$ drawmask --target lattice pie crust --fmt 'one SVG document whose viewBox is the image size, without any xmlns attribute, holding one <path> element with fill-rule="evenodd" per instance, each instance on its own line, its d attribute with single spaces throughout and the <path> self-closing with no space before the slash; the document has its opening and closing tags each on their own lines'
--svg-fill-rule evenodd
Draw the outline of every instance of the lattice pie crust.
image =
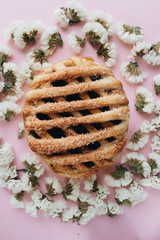
<svg viewBox="0 0 160 240">
<path fill-rule="evenodd" d="M 35 76 L 29 91 L 26 93 L 24 106 L 22 112 L 28 142 L 31 149 L 40 156 L 43 161 L 56 173 L 63 176 L 75 178 L 84 177 L 91 175 L 113 164 L 118 155 L 122 150 L 126 142 L 126 136 L 128 128 L 129 116 L 128 100 L 122 86 L 121 82 L 117 80 L 111 71 L 106 67 L 96 63 L 92 58 L 73 57 L 55 64 L 51 67 L 45 68 L 39 75 Z"/>
</svg>

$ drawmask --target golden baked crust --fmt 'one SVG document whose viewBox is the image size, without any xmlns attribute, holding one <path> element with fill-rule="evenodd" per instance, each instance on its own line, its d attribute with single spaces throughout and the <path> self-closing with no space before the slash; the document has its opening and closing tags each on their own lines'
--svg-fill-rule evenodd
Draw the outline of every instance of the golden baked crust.
<svg viewBox="0 0 160 240">
<path fill-rule="evenodd" d="M 92 174 L 113 164 L 117 156 L 122 150 L 126 142 L 126 136 L 128 128 L 129 116 L 128 100 L 122 86 L 121 82 L 116 79 L 110 69 L 104 66 L 98 64 L 91 58 L 74 57 L 62 61 L 50 67 L 46 68 L 37 76 L 33 80 L 30 90 L 26 93 L 24 106 L 22 112 L 28 142 L 31 149 L 38 154 L 47 165 L 56 173 L 63 176 L 72 177 L 84 177 Z"/>
</svg>

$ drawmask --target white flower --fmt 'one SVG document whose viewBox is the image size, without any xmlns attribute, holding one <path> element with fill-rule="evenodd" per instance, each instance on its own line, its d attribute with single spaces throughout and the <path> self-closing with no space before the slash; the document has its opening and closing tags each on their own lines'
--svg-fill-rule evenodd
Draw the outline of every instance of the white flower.
<svg viewBox="0 0 160 240">
<path fill-rule="evenodd" d="M 38 209 L 39 207 L 40 209 L 42 198 L 43 197 L 41 192 L 39 191 L 41 190 L 36 189 L 36 190 L 32 192 L 31 196 L 32 200 Z"/>
<path fill-rule="evenodd" d="M 22 181 L 18 179 L 19 180 L 12 179 L 8 181 L 7 184 L 7 188 L 12 191 L 13 194 L 16 194 L 21 192 L 22 190 L 23 192 L 23 186 Z"/>
<path fill-rule="evenodd" d="M 130 188 L 129 189 L 125 188 L 117 188 L 115 192 L 115 197 L 117 202 L 121 204 L 128 205 L 132 207 L 136 205 L 138 203 L 144 201 L 147 197 L 148 194 L 144 192 L 142 187 L 137 183 L 139 182 L 134 181 L 130 186 Z"/>
<path fill-rule="evenodd" d="M 68 6 L 71 20 L 71 22 L 72 20 L 74 24 L 74 22 L 83 21 L 87 18 L 87 14 L 86 10 L 82 4 L 83 3 L 76 1 L 78 0 L 72 0 L 68 2 Z M 75 16 L 76 14 L 76 18 L 75 20 Z"/>
<path fill-rule="evenodd" d="M 147 144 L 149 139 L 149 135 L 147 134 L 142 133 L 140 130 L 138 131 L 136 131 L 131 137 L 129 142 L 127 146 L 128 149 L 135 151 L 137 151 L 142 148 Z"/>
<path fill-rule="evenodd" d="M 160 74 L 156 75 L 155 75 L 153 79 L 154 79 L 154 88 L 157 95 L 159 94 L 160 90 Z"/>
<path fill-rule="evenodd" d="M 9 143 L 4 143 L 4 144 L 0 146 L 0 167 L 2 167 L 9 166 L 12 161 L 13 163 L 14 158 L 14 154 L 11 146 Z"/>
<path fill-rule="evenodd" d="M 63 213 L 61 212 L 68 207 L 66 203 L 66 202 L 58 200 L 56 201 L 54 201 L 53 204 L 52 215 L 50 216 L 55 217 L 59 215 L 59 213 Z"/>
<path fill-rule="evenodd" d="M 98 10 L 96 11 L 91 12 L 90 17 L 89 15 L 89 20 L 96 22 L 98 22 L 103 25 L 103 27 L 107 30 L 108 34 L 108 36 L 110 36 L 114 33 L 115 29 L 115 24 L 112 16 L 109 14 L 103 11 Z"/>
<path fill-rule="evenodd" d="M 10 87 L 7 87 L 6 90 L 8 94 L 7 99 L 10 101 L 16 102 L 19 98 L 20 99 L 23 94 L 22 89 L 23 82 L 24 82 L 21 74 L 18 68 L 15 63 L 9 62 L 3 64 L 4 69 L 3 70 L 5 78 L 8 80 L 8 78 L 12 80 L 13 82 Z"/>
<path fill-rule="evenodd" d="M 149 121 L 145 120 L 141 123 L 140 128 L 142 133 L 149 133 L 151 130 L 151 123 L 150 125 Z"/>
<path fill-rule="evenodd" d="M 108 201 L 107 204 L 108 210 L 108 214 L 109 216 L 113 216 L 121 214 L 123 214 L 123 212 L 121 208 L 120 208 L 118 204 L 110 201 Z"/>
<path fill-rule="evenodd" d="M 0 81 L 0 94 L 2 92 L 5 85 L 4 82 Z"/>
<path fill-rule="evenodd" d="M 11 196 L 10 203 L 13 208 L 24 208 L 24 205 L 23 201 L 20 201 L 15 198 L 15 196 Z"/>
<path fill-rule="evenodd" d="M 158 136 L 154 136 L 152 139 L 151 146 L 153 151 L 155 151 L 160 154 L 160 137 Z"/>
<path fill-rule="evenodd" d="M 35 38 L 42 29 L 44 26 L 41 22 L 37 21 L 32 21 L 34 22 L 29 22 L 21 25 L 17 27 L 16 28 L 14 32 L 14 40 L 16 45 L 21 49 L 23 49 L 26 45 L 35 40 Z"/>
<path fill-rule="evenodd" d="M 151 172 L 151 169 L 149 165 L 146 161 L 146 158 L 141 154 L 139 154 L 135 152 L 130 152 L 132 153 L 129 153 L 122 157 L 121 164 L 127 163 L 131 169 L 132 172 L 138 175 L 141 175 L 145 177 L 149 176 Z"/>
<path fill-rule="evenodd" d="M 152 43 L 144 42 L 137 42 L 133 47 L 131 51 L 131 56 L 129 56 L 129 58 L 133 58 L 133 59 L 138 56 L 141 57 L 143 57 L 146 53 L 147 55 L 149 48 L 150 50 L 151 44 Z"/>
<path fill-rule="evenodd" d="M 6 180 L 14 178 L 18 176 L 16 168 L 16 166 L 13 166 L 9 167 L 9 165 L 5 165 L 7 166 L 0 167 L 0 179 L 2 180 L 1 182 L 4 186 L 5 184 L 5 188 L 7 185 L 2 181 L 8 181 Z M 3 185 L 2 187 L 4 187 Z"/>
<path fill-rule="evenodd" d="M 81 202 L 90 204 L 91 205 L 95 205 L 96 203 L 96 199 L 92 197 L 93 196 L 89 193 L 84 192 L 80 191 L 78 198 Z"/>
<path fill-rule="evenodd" d="M 24 62 L 22 65 L 21 71 L 22 77 L 27 84 L 28 85 L 30 85 L 33 80 L 34 76 L 34 74 L 31 68 L 27 62 Z"/>
<path fill-rule="evenodd" d="M 74 53 L 78 54 L 81 53 L 81 52 L 83 49 L 85 43 L 85 39 L 83 39 L 76 35 L 76 34 L 73 30 L 68 36 L 68 43 L 72 49 Z"/>
<path fill-rule="evenodd" d="M 156 102 L 154 112 L 158 115 L 160 115 L 160 100 Z"/>
<path fill-rule="evenodd" d="M 153 119 L 152 118 L 151 125 L 151 131 L 158 131 L 156 130 L 160 128 L 160 114 L 159 116 Z"/>
<path fill-rule="evenodd" d="M 105 29 L 100 23 L 96 22 L 89 22 L 85 24 L 82 31 L 87 38 L 88 38 L 90 43 L 94 46 L 103 44 L 107 42 L 108 38 L 107 31 Z"/>
<path fill-rule="evenodd" d="M 68 27 L 69 23 L 69 18 L 67 16 L 67 9 L 59 6 L 55 9 L 54 14 L 54 15 L 56 23 L 58 23 L 60 27 L 64 28 Z"/>
<path fill-rule="evenodd" d="M 0 188 L 6 188 L 7 187 L 7 183 L 4 179 L 0 178 Z"/>
<path fill-rule="evenodd" d="M 141 28 L 137 26 L 131 26 L 127 24 L 125 24 L 121 22 L 117 25 L 117 34 L 122 41 L 126 43 L 132 44 L 136 44 L 135 43 L 142 40 L 143 39 L 143 35 L 140 30 L 141 30 Z"/>
<path fill-rule="evenodd" d="M 79 195 L 80 189 L 80 182 L 76 179 L 70 179 L 67 183 L 66 187 L 65 190 L 66 188 L 67 199 L 69 199 L 73 201 L 77 201 Z M 67 190 L 68 187 L 72 190 L 68 193 L 70 194 L 67 194 Z"/>
<path fill-rule="evenodd" d="M 53 211 L 53 203 L 50 201 L 46 199 L 48 198 L 45 198 L 41 200 L 39 206 L 40 209 L 43 210 L 45 216 L 47 217 L 51 215 Z"/>
<path fill-rule="evenodd" d="M 108 185 L 112 187 L 117 187 L 126 186 L 130 184 L 133 180 L 133 176 L 127 169 L 121 168 L 120 169 L 115 171 L 110 174 L 105 175 L 105 180 Z"/>
<path fill-rule="evenodd" d="M 154 45 L 153 43 L 150 48 L 148 53 L 142 57 L 144 58 L 142 59 L 146 59 L 145 60 L 148 64 L 152 64 L 153 66 L 156 65 L 160 65 L 160 40 L 158 43 L 157 41 Z"/>
<path fill-rule="evenodd" d="M 7 57 L 10 57 L 12 55 L 10 49 L 6 46 L 0 45 L 0 60 L 3 61 L 1 62 L 6 61 Z"/>
<path fill-rule="evenodd" d="M 103 185 L 98 184 L 98 189 L 96 197 L 98 200 L 98 198 L 102 200 L 106 199 L 107 195 L 110 194 L 110 193 L 106 185 L 103 184 Z"/>
<path fill-rule="evenodd" d="M 108 67 L 114 66 L 116 64 L 117 58 L 117 52 L 115 43 L 107 42 L 105 44 L 98 49 L 97 54 L 100 55 L 101 55 L 105 62 Z"/>
<path fill-rule="evenodd" d="M 19 139 L 23 137 L 24 129 L 24 122 L 20 122 L 18 126 L 18 139 Z"/>
<path fill-rule="evenodd" d="M 135 105 L 137 110 L 144 111 L 142 112 L 147 112 L 148 114 L 152 113 L 152 112 L 154 108 L 155 102 L 154 104 L 154 99 L 151 92 L 147 89 L 143 87 L 139 87 L 136 91 L 136 98 L 137 104 Z"/>
<path fill-rule="evenodd" d="M 23 191 L 30 193 L 32 193 L 33 189 L 32 184 L 30 180 L 30 177 L 28 173 L 24 173 L 21 178 Z"/>
<path fill-rule="evenodd" d="M 45 182 L 47 187 L 48 185 L 47 189 L 49 194 L 49 190 L 50 190 L 52 195 L 58 194 L 62 193 L 62 186 L 60 182 L 56 177 L 52 178 L 48 177 L 49 178 L 45 178 Z"/>
<path fill-rule="evenodd" d="M 108 213 L 108 208 L 106 203 L 105 202 L 101 200 L 101 204 L 97 205 L 95 205 L 96 209 L 96 215 L 104 215 Z"/>
<path fill-rule="evenodd" d="M 12 180 L 12 178 L 16 178 L 18 176 L 16 166 L 10 166 L 12 167 L 8 168 L 8 178 L 9 176 Z"/>
<path fill-rule="evenodd" d="M 87 192 L 89 192 L 93 190 L 93 187 L 96 180 L 97 178 L 95 173 L 94 175 L 92 175 L 89 177 L 85 179 L 84 184 L 84 190 Z"/>
<path fill-rule="evenodd" d="M 160 173 L 160 153 L 152 152 L 150 154 L 149 152 L 148 161 L 148 162 L 151 168 L 151 173 L 154 175 L 158 175 L 156 174 Z"/>
<path fill-rule="evenodd" d="M 160 128 L 160 115 L 157 117 L 152 119 L 151 123 L 150 123 L 146 120 L 144 120 L 141 124 L 141 131 L 145 133 L 147 133 L 151 131 L 157 131 L 158 128 Z"/>
<path fill-rule="evenodd" d="M 82 216 L 79 222 L 82 226 L 83 225 L 87 224 L 90 220 L 94 218 L 96 214 L 96 208 L 92 206 L 89 206 L 87 210 Z"/>
<path fill-rule="evenodd" d="M 46 56 L 51 55 L 52 55 L 52 54 L 56 48 L 56 47 L 58 43 L 61 47 L 63 44 L 63 43 L 60 33 L 58 32 L 57 27 L 53 26 L 46 28 L 42 33 L 40 41 L 42 46 L 41 47 L 41 48 L 44 52 Z"/>
<path fill-rule="evenodd" d="M 81 213 L 81 212 L 77 206 L 73 206 L 68 209 L 65 209 L 63 212 L 62 219 L 65 223 L 66 222 L 75 218 L 76 218 L 80 217 Z"/>
<path fill-rule="evenodd" d="M 152 176 L 145 179 L 142 179 L 140 182 L 141 185 L 145 187 L 150 187 L 160 190 L 160 178 L 156 176 Z"/>
<path fill-rule="evenodd" d="M 146 78 L 146 74 L 138 67 L 138 63 L 136 62 L 123 62 L 121 66 L 121 73 L 124 78 L 129 82 L 135 84 L 141 83 Z"/>
<path fill-rule="evenodd" d="M 25 23 L 24 21 L 14 21 L 14 23 L 13 21 L 5 31 L 4 33 L 4 37 L 5 41 L 9 41 L 9 40 L 14 38 L 14 34 L 16 29 L 23 27 Z"/>
<path fill-rule="evenodd" d="M 38 178 L 42 175 L 43 175 L 44 171 L 44 167 L 43 166 L 40 162 L 38 158 L 34 155 L 30 155 L 28 152 L 27 154 L 23 154 L 20 159 L 25 165 L 27 164 L 25 163 L 29 163 L 27 165 L 30 165 L 26 167 L 28 168 L 28 171 L 31 166 L 34 168 L 34 173 L 31 173 Z M 33 169 L 32 170 L 33 172 Z"/>
<path fill-rule="evenodd" d="M 49 66 L 52 64 L 49 64 L 47 58 L 46 59 L 45 54 L 42 50 L 35 48 L 33 48 L 27 55 L 27 59 L 28 63 L 32 70 L 39 71 L 40 71 L 44 68 Z"/>
<path fill-rule="evenodd" d="M 35 202 L 26 202 L 25 205 L 26 212 L 28 213 L 33 217 L 37 217 L 37 212 L 38 210 L 35 204 L 33 203 Z"/>
</svg>

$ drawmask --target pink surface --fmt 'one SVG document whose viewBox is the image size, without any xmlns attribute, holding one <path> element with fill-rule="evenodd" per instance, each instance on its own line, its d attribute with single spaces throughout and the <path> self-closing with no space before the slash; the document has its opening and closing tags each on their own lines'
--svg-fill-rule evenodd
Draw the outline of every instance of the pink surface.
<svg viewBox="0 0 160 240">
<path fill-rule="evenodd" d="M 9 205 L 10 192 L 4 189 L 0 189 L 1 196 L 0 199 L 0 240 L 20 240 L 37 239 L 41 240 L 47 239 L 64 240 L 102 240 L 106 239 L 119 240 L 160 240 L 159 218 L 160 212 L 160 203 L 159 205 L 160 194 L 157 190 L 149 189 L 145 189 L 149 194 L 147 200 L 133 208 L 122 207 L 125 214 L 112 218 L 105 216 L 98 216 L 85 226 L 79 226 L 75 223 L 61 223 L 59 219 L 45 218 L 41 213 L 37 219 L 35 219 L 29 216 L 24 210 L 14 209 Z M 114 0 L 110 1 L 102 0 L 95 1 L 87 0 L 89 1 L 82 0 L 82 2 L 87 9 L 89 14 L 93 10 L 104 10 L 113 15 L 116 22 L 123 21 L 128 24 L 141 26 L 144 34 L 144 40 L 152 42 L 159 41 L 159 25 L 160 19 L 159 15 L 160 1 L 158 0 L 141 1 L 137 0 L 133 1 L 125 0 L 118 1 Z M 40 20 L 47 26 L 54 25 L 53 11 L 57 5 L 66 6 L 68 1 L 48 0 L 44 1 L 32 0 L 16 0 L 12 1 L 6 0 L 1 3 L 0 26 L 0 31 L 1 37 L 0 44 L 4 43 L 2 38 L 4 30 L 8 27 L 9 23 L 15 20 Z M 115 35 L 109 40 L 116 42 L 118 50 L 118 60 L 116 66 L 112 68 L 117 78 L 121 80 L 127 93 L 130 102 L 131 114 L 131 119 L 130 123 L 129 136 L 136 130 L 138 130 L 141 122 L 145 119 L 149 119 L 156 116 L 153 114 L 149 118 L 147 114 L 136 112 L 134 108 L 135 98 L 135 91 L 138 86 L 131 85 L 122 78 L 119 70 L 122 62 L 127 60 L 131 46 L 123 43 Z M 18 124 L 21 120 L 20 117 L 16 117 L 9 123 L 5 121 L 0 123 L 0 133 L 3 137 L 2 143 L 6 141 L 12 143 L 16 158 L 16 164 L 20 165 L 18 160 L 22 153 L 30 151 L 25 139 L 17 140 L 17 134 Z M 83 24 L 78 24 L 68 28 L 66 31 L 59 29 L 64 41 L 64 47 L 56 50 L 55 54 L 49 60 L 54 63 L 64 58 L 70 57 L 74 55 L 71 50 L 66 40 L 66 36 L 70 31 L 75 30 L 80 32 Z M 147 78 L 142 85 L 149 88 L 152 92 L 155 98 L 158 100 L 154 93 L 153 84 L 153 75 L 160 73 L 157 67 L 152 67 L 141 61 L 140 66 L 147 74 Z M 13 60 L 21 67 L 21 62 L 25 60 L 25 54 L 29 51 L 30 47 L 21 51 L 12 43 L 9 44 L 13 54 L 12 62 Z M 85 48 L 81 55 L 93 57 L 96 61 L 103 64 L 103 60 L 96 55 L 96 51 L 87 42 Z M 150 143 L 140 152 L 146 156 L 151 150 Z M 46 168 L 45 176 L 51 176 L 51 172 Z M 128 151 L 125 149 L 119 158 L 124 154 Z M 99 174 L 100 178 L 106 170 Z M 23 99 L 19 102 L 23 105 Z"/>
</svg>

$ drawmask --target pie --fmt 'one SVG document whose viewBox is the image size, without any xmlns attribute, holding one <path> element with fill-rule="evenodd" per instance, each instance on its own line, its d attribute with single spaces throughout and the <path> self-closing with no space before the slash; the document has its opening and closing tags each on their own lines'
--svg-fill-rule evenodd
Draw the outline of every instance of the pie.
<svg viewBox="0 0 160 240">
<path fill-rule="evenodd" d="M 68 177 L 75 178 L 85 177 L 93 174 L 113 164 L 119 154 L 122 150 L 126 143 L 126 136 L 128 129 L 130 115 L 129 114 L 128 100 L 122 86 L 121 82 L 117 80 L 111 70 L 104 66 L 97 63 L 90 57 L 74 57 L 60 61 L 50 67 L 45 68 L 39 75 L 35 76 L 29 91 L 26 93 L 24 106 L 22 112 L 28 144 L 33 151 L 40 156 L 43 161 L 57 174 Z"/>
</svg>

